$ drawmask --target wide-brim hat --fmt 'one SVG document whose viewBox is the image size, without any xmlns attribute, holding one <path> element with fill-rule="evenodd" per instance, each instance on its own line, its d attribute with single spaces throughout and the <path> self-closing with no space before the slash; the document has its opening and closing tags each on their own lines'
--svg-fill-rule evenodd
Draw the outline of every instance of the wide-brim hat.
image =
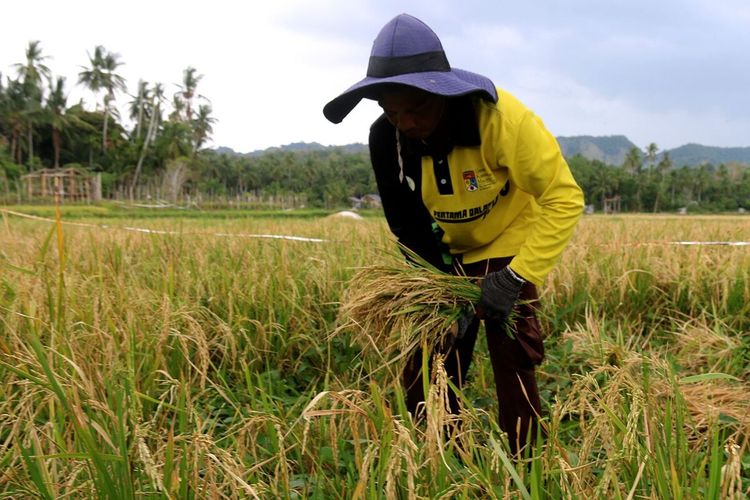
<svg viewBox="0 0 750 500">
<path fill-rule="evenodd" d="M 401 14 L 389 21 L 381 30 L 373 43 L 366 77 L 353 85 L 337 97 L 326 104 L 323 110 L 325 117 L 333 123 L 340 123 L 362 99 L 376 95 L 376 87 L 392 84 L 400 84 L 418 88 L 427 92 L 448 97 L 455 97 L 477 92 L 484 98 L 494 102 L 498 100 L 495 87 L 490 79 L 481 75 L 456 68 L 451 68 L 439 39 L 432 29 L 418 19 L 407 14 Z"/>
</svg>

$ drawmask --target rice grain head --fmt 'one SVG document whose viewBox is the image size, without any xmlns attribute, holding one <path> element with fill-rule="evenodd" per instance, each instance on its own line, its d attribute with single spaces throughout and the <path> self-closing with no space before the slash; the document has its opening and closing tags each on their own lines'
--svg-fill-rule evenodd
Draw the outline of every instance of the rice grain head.
<svg viewBox="0 0 750 500">
<path fill-rule="evenodd" d="M 433 268 L 404 265 L 398 266 L 375 265 L 359 269 L 349 282 L 339 312 L 339 325 L 332 334 L 338 335 L 344 332 L 351 332 L 353 342 L 360 346 L 365 355 L 374 355 L 376 359 L 389 365 L 396 362 L 400 367 L 419 346 L 431 350 L 440 345 L 454 341 L 451 327 L 464 311 L 473 311 L 473 304 L 479 300 L 481 291 L 478 285 L 468 277 L 447 274 Z"/>
</svg>

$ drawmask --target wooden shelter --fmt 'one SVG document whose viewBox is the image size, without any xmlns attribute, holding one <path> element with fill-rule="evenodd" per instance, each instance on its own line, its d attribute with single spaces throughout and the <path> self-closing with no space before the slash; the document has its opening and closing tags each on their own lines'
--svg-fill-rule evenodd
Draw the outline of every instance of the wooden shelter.
<svg viewBox="0 0 750 500">
<path fill-rule="evenodd" d="M 94 176 L 79 168 L 70 167 L 55 169 L 43 169 L 35 171 L 21 177 L 28 199 L 54 197 L 56 201 L 97 201 L 101 199 L 100 176 Z"/>
<path fill-rule="evenodd" d="M 617 195 L 616 196 L 603 199 L 603 212 L 606 214 L 619 213 L 621 208 L 621 196 Z"/>
</svg>

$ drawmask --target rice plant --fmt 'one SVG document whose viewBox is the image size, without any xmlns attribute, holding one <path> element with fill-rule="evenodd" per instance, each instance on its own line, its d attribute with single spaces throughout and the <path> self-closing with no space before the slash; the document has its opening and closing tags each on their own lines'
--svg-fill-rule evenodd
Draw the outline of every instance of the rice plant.
<svg viewBox="0 0 750 500">
<path fill-rule="evenodd" d="M 349 332 L 364 354 L 372 354 L 378 361 L 398 370 L 419 347 L 431 352 L 436 347 L 450 341 L 456 333 L 454 325 L 462 314 L 470 314 L 480 297 L 480 288 L 472 278 L 444 273 L 424 262 L 415 255 L 409 254 L 413 264 L 404 263 L 402 259 L 393 263 L 367 266 L 359 269 L 347 283 L 339 313 L 340 324 L 334 333 Z"/>
<path fill-rule="evenodd" d="M 352 298 L 352 280 L 358 268 L 404 269 L 393 258 L 393 247 L 382 218 L 348 221 L 303 217 L 170 217 L 81 214 L 72 219 L 64 209 L 58 221 L 30 220 L 4 213 L 0 231 L 0 495 L 10 498 L 136 498 L 600 498 L 742 498 L 750 494 L 750 341 L 750 253 L 747 247 L 685 247 L 671 244 L 679 240 L 750 240 L 750 220 L 742 217 L 586 217 L 542 292 L 542 317 L 547 333 L 547 358 L 539 371 L 545 438 L 525 457 L 514 461 L 495 420 L 496 406 L 490 365 L 481 335 L 459 415 L 446 412 L 444 401 L 448 383 L 434 361 L 427 422 L 415 422 L 406 411 L 402 389 L 392 381 L 397 369 L 377 370 L 351 328 L 340 330 L 340 307 Z M 254 238 L 260 234 L 296 235 L 327 240 L 319 242 Z M 410 301 L 426 308 L 423 296 Z"/>
</svg>

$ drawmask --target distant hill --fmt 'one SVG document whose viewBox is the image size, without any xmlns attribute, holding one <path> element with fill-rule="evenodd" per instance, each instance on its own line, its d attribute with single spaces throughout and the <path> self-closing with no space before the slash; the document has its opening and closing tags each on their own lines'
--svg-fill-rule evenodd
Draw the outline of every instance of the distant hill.
<svg viewBox="0 0 750 500">
<path fill-rule="evenodd" d="M 245 154 L 245 156 L 258 156 L 269 153 L 276 152 L 301 152 L 316 151 L 325 149 L 326 147 L 316 142 L 309 143 L 301 142 L 295 142 L 297 143 L 292 143 L 278 147 L 273 147 L 262 150 L 253 151 Z"/>
<path fill-rule="evenodd" d="M 587 136 L 577 136 L 575 137 L 557 137 L 564 155 L 568 157 L 580 154 L 589 159 L 597 159 L 605 163 L 617 165 L 621 164 L 629 149 L 636 146 L 624 136 L 599 137 Z M 310 143 L 299 142 L 286 145 L 243 153 L 236 152 L 230 148 L 224 147 L 215 148 L 215 151 L 220 154 L 226 154 L 255 157 L 274 152 L 285 152 L 318 151 L 337 148 L 347 153 L 359 153 L 367 150 L 367 145 L 359 143 L 350 144 L 341 146 L 325 146 L 315 142 Z"/>
<path fill-rule="evenodd" d="M 750 165 L 750 147 L 717 147 L 707 146 L 692 143 L 667 151 L 670 157 L 674 166 L 680 167 L 685 165 L 694 166 L 709 163 L 714 165 L 734 163 L 745 164 Z"/>
<path fill-rule="evenodd" d="M 623 135 L 616 135 L 614 136 L 604 136 L 600 137 L 590 136 L 557 137 L 558 142 L 565 157 L 571 157 L 578 154 L 590 160 L 599 160 L 606 164 L 615 165 L 621 165 L 630 149 L 637 146 Z"/>
<path fill-rule="evenodd" d="M 612 136 L 583 136 L 557 137 L 558 142 L 565 157 L 571 157 L 577 154 L 591 160 L 598 160 L 610 165 L 621 165 L 629 150 L 637 146 L 624 135 Z M 714 165 L 734 163 L 750 165 L 750 147 L 721 147 L 705 146 L 697 144 L 689 144 L 666 151 L 670 156 L 674 166 L 679 167 L 686 165 L 693 166 L 709 163 Z M 220 154 L 226 154 L 255 157 L 274 152 L 294 152 L 319 151 L 333 149 L 339 149 L 346 153 L 356 154 L 367 151 L 367 145 L 360 143 L 336 146 L 325 146 L 315 142 L 310 143 L 299 142 L 286 145 L 259 150 L 246 153 L 239 153 L 227 147 L 219 147 L 214 150 Z M 666 152 L 661 151 L 659 158 Z"/>
<path fill-rule="evenodd" d="M 558 142 L 565 157 L 571 157 L 577 154 L 591 160 L 595 159 L 611 165 L 621 165 L 628 151 L 632 148 L 637 146 L 623 135 L 598 137 L 590 136 L 557 137 Z M 680 147 L 660 152 L 657 157 L 657 161 L 662 158 L 665 152 L 669 154 L 672 163 L 675 167 L 690 166 L 697 166 L 708 163 L 715 165 L 733 163 L 750 165 L 750 147 L 721 147 L 705 146 L 691 143 Z"/>
<path fill-rule="evenodd" d="M 228 147 L 220 147 L 213 149 L 217 153 L 252 157 L 263 156 L 261 155 L 277 152 L 298 152 L 321 151 L 331 149 L 339 149 L 346 153 L 358 153 L 367 150 L 367 146 L 361 143 L 356 143 L 345 145 L 325 146 L 316 142 L 309 143 L 301 142 L 297 142 L 275 147 L 271 147 L 261 150 L 256 150 L 246 153 L 239 153 Z"/>
</svg>

